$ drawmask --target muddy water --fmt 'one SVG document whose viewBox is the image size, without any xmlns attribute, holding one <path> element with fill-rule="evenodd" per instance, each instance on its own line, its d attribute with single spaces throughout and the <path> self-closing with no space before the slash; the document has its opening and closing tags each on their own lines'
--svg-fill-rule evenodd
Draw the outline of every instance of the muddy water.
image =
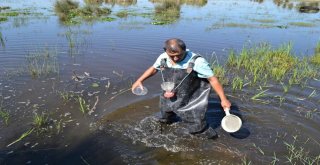
<svg viewBox="0 0 320 165">
<path fill-rule="evenodd" d="M 243 125 L 239 132 L 229 134 L 222 130 L 220 122 L 224 115 L 219 105 L 216 95 L 212 93 L 206 119 L 217 134 L 217 138 L 208 140 L 202 137 L 192 136 L 187 133 L 185 123 L 179 122 L 169 125 L 162 125 L 155 121 L 154 117 L 158 112 L 158 97 L 161 92 L 160 85 L 161 77 L 158 75 L 146 81 L 145 86 L 150 90 L 146 96 L 135 96 L 128 90 L 133 82 L 145 69 L 151 65 L 162 50 L 164 40 L 171 37 L 179 37 L 186 41 L 188 48 L 204 56 L 209 60 L 213 57 L 222 65 L 230 49 L 241 50 L 243 46 L 263 42 L 267 42 L 276 47 L 284 43 L 293 42 L 293 53 L 300 57 L 312 55 L 316 44 L 319 40 L 319 12 L 299 12 L 300 6 L 309 4 L 298 1 L 207 1 L 181 2 L 179 19 L 164 25 L 153 25 L 153 17 L 145 17 L 145 13 L 153 14 L 157 4 L 149 1 L 137 1 L 131 4 L 103 4 L 112 9 L 114 13 L 125 10 L 135 13 L 126 18 L 119 18 L 113 14 L 116 20 L 112 22 L 87 22 L 74 26 L 67 26 L 60 22 L 53 10 L 54 0 L 39 4 L 32 1 L 2 1 L 1 6 L 8 6 L 19 10 L 23 9 L 42 14 L 20 15 L 16 17 L 9 17 L 8 21 L 0 22 L 0 28 L 3 40 L 0 47 L 0 99 L 1 111 L 9 114 L 8 122 L 0 118 L 0 164 L 249 164 L 280 164 L 294 162 L 300 165 L 302 157 L 311 164 L 320 153 L 319 111 L 320 97 L 319 93 L 320 85 L 319 80 L 310 79 L 304 86 L 292 86 L 288 92 L 284 92 L 283 86 L 272 83 L 266 86 L 246 86 L 242 91 L 232 91 L 231 86 L 225 86 L 225 90 L 233 106 L 230 112 L 242 118 Z M 57 72 L 34 78 L 28 73 L 26 56 L 47 50 L 55 55 L 59 64 Z M 46 123 L 40 128 L 34 129 L 31 134 L 15 142 L 24 133 L 36 127 L 33 123 L 35 115 L 46 115 Z M 84 98 L 90 110 L 90 114 L 80 112 L 79 97 Z M 250 98 L 263 90 L 267 90 L 266 95 L 256 102 Z M 296 26 L 299 21 L 313 26 Z M 75 82 L 74 75 L 81 79 Z M 320 7 L 316 1 L 312 6 Z M 291 158 L 294 154 L 300 158 Z"/>
</svg>

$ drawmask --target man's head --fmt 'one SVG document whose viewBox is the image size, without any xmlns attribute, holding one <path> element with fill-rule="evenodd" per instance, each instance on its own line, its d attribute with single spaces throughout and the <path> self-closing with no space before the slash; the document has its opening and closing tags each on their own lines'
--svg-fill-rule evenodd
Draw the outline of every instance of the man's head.
<svg viewBox="0 0 320 165">
<path fill-rule="evenodd" d="M 167 40 L 165 43 L 164 49 L 167 54 L 168 54 L 172 61 L 177 62 L 179 62 L 184 59 L 186 50 L 186 46 L 184 42 L 181 40 L 177 38 L 174 38 Z"/>
</svg>

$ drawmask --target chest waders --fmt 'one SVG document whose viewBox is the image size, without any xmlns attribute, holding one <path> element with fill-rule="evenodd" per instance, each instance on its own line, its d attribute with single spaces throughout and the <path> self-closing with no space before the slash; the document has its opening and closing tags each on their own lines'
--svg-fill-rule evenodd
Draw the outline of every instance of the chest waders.
<svg viewBox="0 0 320 165">
<path fill-rule="evenodd" d="M 205 114 L 207 110 L 208 106 L 208 100 L 211 89 L 211 87 L 207 79 L 203 78 L 199 78 L 193 68 L 195 60 L 201 56 L 194 56 L 189 63 L 187 69 L 179 69 L 169 68 L 166 64 L 166 59 L 162 59 L 160 68 L 163 81 L 167 81 L 169 80 L 175 82 L 175 87 L 172 91 L 176 94 L 171 98 L 167 98 L 163 97 L 164 91 L 160 97 L 160 108 L 162 120 L 163 119 L 169 120 L 171 115 L 174 115 L 174 113 L 180 117 L 183 122 L 187 123 L 189 132 L 193 134 L 198 133 L 202 131 L 206 128 L 207 124 L 205 118 Z"/>
</svg>

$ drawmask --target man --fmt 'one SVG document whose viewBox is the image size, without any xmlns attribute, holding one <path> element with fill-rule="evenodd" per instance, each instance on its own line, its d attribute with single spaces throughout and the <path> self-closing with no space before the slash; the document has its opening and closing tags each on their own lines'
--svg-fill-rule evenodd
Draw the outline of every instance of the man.
<svg viewBox="0 0 320 165">
<path fill-rule="evenodd" d="M 215 135 L 215 133 L 210 126 L 209 129 L 205 119 L 205 115 L 208 105 L 208 99 L 212 87 L 220 98 L 222 109 L 229 109 L 231 105 L 230 101 L 226 97 L 222 86 L 214 75 L 209 63 L 202 57 L 186 49 L 185 43 L 181 40 L 173 37 L 165 42 L 164 52 L 157 59 L 155 63 L 142 74 L 132 86 L 132 90 L 139 86 L 142 86 L 143 81 L 160 71 L 164 82 L 171 81 L 176 85 L 172 91 L 164 91 L 160 98 L 160 107 L 161 115 L 160 122 L 171 123 L 175 115 L 178 115 L 182 120 L 188 124 L 189 133 L 196 134 L 204 133 L 209 138 Z"/>
</svg>

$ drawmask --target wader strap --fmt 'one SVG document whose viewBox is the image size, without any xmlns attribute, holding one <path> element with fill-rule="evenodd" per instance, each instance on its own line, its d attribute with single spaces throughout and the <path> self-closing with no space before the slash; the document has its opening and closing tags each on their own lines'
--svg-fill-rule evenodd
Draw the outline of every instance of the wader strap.
<svg viewBox="0 0 320 165">
<path fill-rule="evenodd" d="M 167 59 L 166 58 L 162 58 L 160 62 L 160 70 L 164 70 L 165 67 L 169 67 L 167 65 Z"/>
<path fill-rule="evenodd" d="M 188 65 L 187 72 L 187 73 L 191 73 L 195 64 L 194 64 L 196 59 L 199 57 L 202 57 L 200 55 L 196 55 L 193 57 L 192 58 Z"/>
</svg>

